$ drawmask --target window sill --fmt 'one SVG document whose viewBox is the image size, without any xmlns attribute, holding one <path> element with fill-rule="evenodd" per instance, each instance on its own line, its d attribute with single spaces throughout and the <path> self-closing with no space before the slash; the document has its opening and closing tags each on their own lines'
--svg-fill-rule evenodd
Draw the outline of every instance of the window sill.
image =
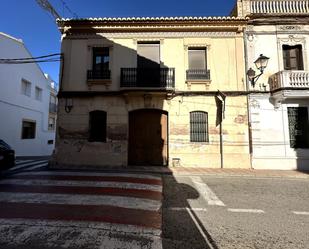
<svg viewBox="0 0 309 249">
<path fill-rule="evenodd" d="M 106 87 L 107 90 L 108 88 L 111 83 L 111 79 L 87 79 L 87 84 L 89 88 L 92 86 L 98 85 L 102 85 Z"/>
<path fill-rule="evenodd" d="M 205 90 L 209 90 L 209 87 L 211 83 L 211 80 L 209 79 L 198 79 L 194 80 L 190 79 L 189 81 L 187 78 L 186 82 L 188 90 L 191 90 L 192 85 L 194 88 L 195 86 L 200 87 L 205 87 Z"/>
</svg>

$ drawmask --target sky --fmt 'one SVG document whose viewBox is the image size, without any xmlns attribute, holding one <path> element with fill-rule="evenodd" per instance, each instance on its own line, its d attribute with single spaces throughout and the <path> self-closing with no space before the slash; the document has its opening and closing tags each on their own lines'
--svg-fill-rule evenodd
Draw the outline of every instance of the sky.
<svg viewBox="0 0 309 249">
<path fill-rule="evenodd" d="M 140 0 L 48 0 L 61 17 L 72 18 L 76 14 L 79 18 L 96 17 L 138 17 L 183 16 L 225 16 L 229 14 L 237 0 L 158 0 L 154 1 Z M 60 53 L 60 45 L 61 47 L 60 34 L 56 24 L 52 17 L 37 4 L 35 0 L 0 0 L 1 11 L 0 20 L 0 31 L 22 40 L 32 55 L 34 57 L 49 54 Z M 57 83 L 59 80 L 59 62 L 54 62 L 50 63 L 41 63 L 40 66 L 44 73 L 48 73 Z"/>
</svg>

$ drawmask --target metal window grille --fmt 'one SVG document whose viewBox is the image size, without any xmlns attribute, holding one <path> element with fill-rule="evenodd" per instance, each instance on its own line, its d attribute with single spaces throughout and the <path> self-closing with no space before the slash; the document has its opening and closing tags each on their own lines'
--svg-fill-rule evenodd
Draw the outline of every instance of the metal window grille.
<svg viewBox="0 0 309 249">
<path fill-rule="evenodd" d="M 290 138 L 290 147 L 293 148 L 309 148 L 309 134 L 308 129 L 309 125 L 308 118 L 308 111 L 306 107 L 288 107 L 289 132 Z"/>
<path fill-rule="evenodd" d="M 193 142 L 207 142 L 209 141 L 208 130 L 208 114 L 207 112 L 197 111 L 193 111 L 195 112 L 190 112 L 190 141 Z"/>
</svg>

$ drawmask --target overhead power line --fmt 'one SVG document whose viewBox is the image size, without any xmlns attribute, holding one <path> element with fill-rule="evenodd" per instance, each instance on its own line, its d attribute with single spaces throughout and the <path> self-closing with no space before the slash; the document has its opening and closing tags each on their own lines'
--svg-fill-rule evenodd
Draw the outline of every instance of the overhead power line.
<svg viewBox="0 0 309 249">
<path fill-rule="evenodd" d="M 54 18 L 55 19 L 59 18 L 60 19 L 61 17 L 49 2 L 48 0 L 36 0 L 37 4 L 43 9 L 51 14 Z"/>
<path fill-rule="evenodd" d="M 64 0 L 60 0 L 62 3 L 65 9 L 67 9 L 68 12 L 71 13 L 74 18 L 78 18 L 78 15 L 70 9 L 68 5 Z"/>
<path fill-rule="evenodd" d="M 62 54 L 58 53 L 54 53 L 56 54 L 50 54 L 36 57 L 18 58 L 9 58 L 1 59 L 0 57 L 0 64 L 19 64 L 34 63 L 53 62 L 61 61 L 62 59 Z"/>
</svg>

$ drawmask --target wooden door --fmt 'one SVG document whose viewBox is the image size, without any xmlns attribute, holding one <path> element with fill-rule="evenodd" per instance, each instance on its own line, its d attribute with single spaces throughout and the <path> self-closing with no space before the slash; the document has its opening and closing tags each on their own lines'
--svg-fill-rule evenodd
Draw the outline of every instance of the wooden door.
<svg viewBox="0 0 309 249">
<path fill-rule="evenodd" d="M 129 165 L 154 166 L 160 166 L 167 165 L 167 152 L 168 148 L 167 139 L 167 113 L 163 111 L 159 110 L 151 109 L 141 109 L 129 113 L 129 155 L 128 157 L 129 161 Z"/>
</svg>

